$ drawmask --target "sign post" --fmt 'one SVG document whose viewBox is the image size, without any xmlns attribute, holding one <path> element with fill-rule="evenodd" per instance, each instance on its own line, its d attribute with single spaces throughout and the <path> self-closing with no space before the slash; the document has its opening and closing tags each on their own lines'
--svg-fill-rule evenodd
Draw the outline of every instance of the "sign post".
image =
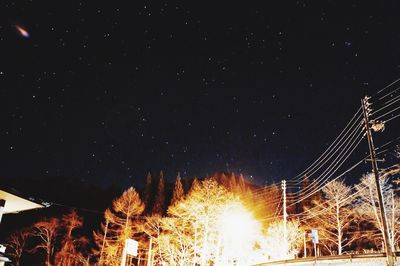
<svg viewBox="0 0 400 266">
<path fill-rule="evenodd" d="M 126 259 L 127 255 L 136 256 L 137 256 L 138 246 L 138 242 L 132 239 L 126 239 L 123 251 L 121 263 L 121 266 L 126 266 Z"/>
<path fill-rule="evenodd" d="M 318 230 L 314 229 L 311 230 L 312 241 L 314 245 L 314 253 L 316 259 L 317 257 L 317 245 L 319 242 L 318 234 Z"/>
</svg>

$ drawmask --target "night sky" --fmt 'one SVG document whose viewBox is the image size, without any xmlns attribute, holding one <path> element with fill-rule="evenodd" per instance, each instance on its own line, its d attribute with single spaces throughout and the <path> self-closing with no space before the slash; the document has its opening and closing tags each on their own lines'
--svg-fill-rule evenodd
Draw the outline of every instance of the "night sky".
<svg viewBox="0 0 400 266">
<path fill-rule="evenodd" d="M 103 185 L 141 184 L 148 171 L 158 173 L 161 169 L 171 181 L 179 171 L 183 177 L 203 176 L 219 171 L 242 173 L 260 184 L 293 176 L 308 166 L 334 139 L 360 106 L 360 98 L 366 94 L 373 94 L 400 76 L 400 18 L 398 1 L 271 1 L 250 2 L 220 1 L 55 1 L 43 0 L 19 1 L 1 0 L 0 5 L 0 178 L 75 178 Z M 392 135 L 381 138 L 388 140 L 399 132 L 398 121 L 386 130 Z"/>
</svg>

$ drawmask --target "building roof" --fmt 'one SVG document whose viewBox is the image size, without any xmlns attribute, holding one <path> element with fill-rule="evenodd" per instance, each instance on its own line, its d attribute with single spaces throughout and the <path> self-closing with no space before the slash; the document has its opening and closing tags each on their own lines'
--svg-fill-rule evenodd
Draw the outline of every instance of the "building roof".
<svg viewBox="0 0 400 266">
<path fill-rule="evenodd" d="M 0 199 L 6 200 L 3 212 L 4 214 L 11 213 L 17 213 L 23 211 L 40 208 L 44 208 L 45 206 L 41 204 L 39 204 L 30 199 L 23 198 L 22 196 L 17 196 L 16 194 L 8 192 L 4 190 L 0 189 Z"/>
</svg>

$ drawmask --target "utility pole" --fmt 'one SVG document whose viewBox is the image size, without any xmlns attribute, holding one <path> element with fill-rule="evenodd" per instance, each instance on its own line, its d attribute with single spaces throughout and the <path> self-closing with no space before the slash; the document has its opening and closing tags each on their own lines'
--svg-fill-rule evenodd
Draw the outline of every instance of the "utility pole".
<svg viewBox="0 0 400 266">
<path fill-rule="evenodd" d="M 389 241 L 388 225 L 387 223 L 385 209 L 383 202 L 382 189 L 381 191 L 380 181 L 377 163 L 375 149 L 371 132 L 370 123 L 369 119 L 370 111 L 369 106 L 372 105 L 368 102 L 369 98 L 367 96 L 361 100 L 361 102 L 364 119 L 365 129 L 368 142 L 371 160 L 372 168 L 375 180 L 376 187 L 378 196 L 378 200 L 380 212 L 380 215 L 383 227 L 383 234 L 387 259 L 387 266 L 394 266 L 394 260 L 392 250 Z"/>
<path fill-rule="evenodd" d="M 100 252 L 100 256 L 99 260 L 98 265 L 103 265 L 102 262 L 104 250 L 107 234 L 109 222 L 107 218 L 106 221 L 106 222 L 104 234 L 102 242 L 102 244 Z"/>
<path fill-rule="evenodd" d="M 152 261 L 152 236 L 150 236 L 149 245 L 148 253 L 147 266 L 151 266 L 152 264 L 151 259 Z"/>
<path fill-rule="evenodd" d="M 287 255 L 288 248 L 288 244 L 287 227 L 287 212 L 286 208 L 287 204 L 286 193 L 286 181 L 284 180 L 282 180 L 283 199 L 283 226 L 284 242 L 286 257 L 288 254 Z"/>
<path fill-rule="evenodd" d="M 303 242 L 304 253 L 303 257 L 306 258 L 307 256 L 307 251 L 306 242 L 307 232 L 306 230 L 304 231 Z"/>
</svg>

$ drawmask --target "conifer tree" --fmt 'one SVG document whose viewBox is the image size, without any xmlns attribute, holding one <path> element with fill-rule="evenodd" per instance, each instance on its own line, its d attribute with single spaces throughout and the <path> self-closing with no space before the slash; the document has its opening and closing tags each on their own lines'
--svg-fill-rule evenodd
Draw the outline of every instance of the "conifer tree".
<svg viewBox="0 0 400 266">
<path fill-rule="evenodd" d="M 245 180 L 243 174 L 240 174 L 238 182 L 238 185 L 237 183 L 240 192 L 243 192 L 241 193 L 245 192 L 247 187 L 246 186 Z"/>
<path fill-rule="evenodd" d="M 102 232 L 95 233 L 95 238 L 99 251 L 100 249 L 99 265 L 115 266 L 121 264 L 121 258 L 126 239 L 131 238 L 137 231 L 138 222 L 136 219 L 138 215 L 142 214 L 145 207 L 139 195 L 135 189 L 132 187 L 127 190 L 118 198 L 113 201 L 111 209 L 107 209 L 105 212 L 106 225 L 102 227 Z"/>
<path fill-rule="evenodd" d="M 178 172 L 178 175 L 176 179 L 175 184 L 171 201 L 171 206 L 173 205 L 184 197 L 184 193 L 183 186 L 181 180 L 180 174 Z"/>
<path fill-rule="evenodd" d="M 194 178 L 190 187 L 188 194 L 189 194 L 195 189 L 199 186 L 200 183 L 197 177 L 194 177 Z"/>
<path fill-rule="evenodd" d="M 144 202 L 147 207 L 151 205 L 150 203 L 152 191 L 152 177 L 150 172 L 149 171 L 146 177 L 146 182 L 144 194 Z"/>
<path fill-rule="evenodd" d="M 155 196 L 155 200 L 152 213 L 154 214 L 158 214 L 162 215 L 164 211 L 165 203 L 165 182 L 163 173 L 161 170 L 160 175 L 157 190 L 157 192 Z"/>
<path fill-rule="evenodd" d="M 237 185 L 236 182 L 236 176 L 233 174 L 232 174 L 229 179 L 229 186 L 231 191 L 235 191 Z"/>
<path fill-rule="evenodd" d="M 218 179 L 219 184 L 220 184 L 226 188 L 229 189 L 229 179 L 227 175 L 224 174 L 226 173 L 222 173 L 219 177 L 219 181 Z"/>
</svg>

